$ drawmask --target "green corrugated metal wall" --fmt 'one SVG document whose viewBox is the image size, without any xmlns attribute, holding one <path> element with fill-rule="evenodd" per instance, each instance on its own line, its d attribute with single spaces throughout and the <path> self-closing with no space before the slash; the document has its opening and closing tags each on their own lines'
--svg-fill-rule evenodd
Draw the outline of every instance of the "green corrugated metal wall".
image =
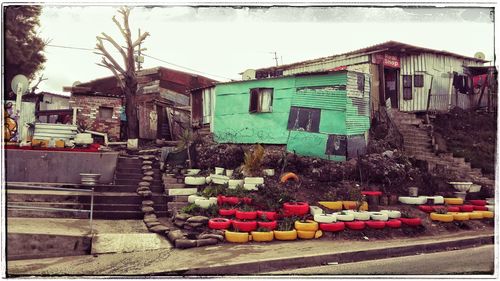
<svg viewBox="0 0 500 281">
<path fill-rule="evenodd" d="M 346 160 L 345 156 L 325 155 L 327 139 L 330 134 L 345 135 L 363 134 L 369 127 L 369 109 L 367 115 L 359 113 L 359 108 L 368 107 L 369 99 L 369 83 L 366 97 L 360 98 L 347 97 L 347 91 L 353 83 L 347 80 L 353 78 L 343 71 L 324 75 L 314 75 L 258 80 L 253 80 L 221 84 L 216 86 L 216 103 L 214 123 L 214 129 L 215 141 L 223 143 L 253 143 L 276 144 L 287 144 L 288 151 L 295 151 L 298 155 L 314 156 L 339 161 Z M 291 106 L 295 106 L 321 109 L 321 116 L 319 128 L 319 133 L 315 133 L 300 131 L 287 131 L 287 125 Z M 268 87 L 274 88 L 272 113 L 249 113 L 250 88 Z M 347 90 L 340 90 L 329 86 L 341 86 L 346 84 Z"/>
</svg>

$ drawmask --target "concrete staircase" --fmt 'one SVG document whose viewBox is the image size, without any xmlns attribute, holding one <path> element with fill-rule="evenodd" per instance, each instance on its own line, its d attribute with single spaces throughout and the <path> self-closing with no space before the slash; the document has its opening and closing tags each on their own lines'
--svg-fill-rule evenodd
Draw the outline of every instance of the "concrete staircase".
<svg viewBox="0 0 500 281">
<path fill-rule="evenodd" d="M 165 192 L 168 196 L 168 202 L 167 204 L 169 217 L 173 215 L 178 211 L 189 204 L 188 201 L 188 196 L 197 193 L 197 187 L 189 187 L 184 184 L 181 178 L 177 179 L 174 174 L 167 174 L 163 176 L 163 180 L 165 188 Z"/>
<path fill-rule="evenodd" d="M 422 119 L 416 117 L 415 113 L 404 113 L 393 109 L 388 111 L 391 118 L 396 125 L 404 140 L 404 152 L 408 155 L 420 160 L 427 161 L 429 169 L 431 171 L 435 169 L 443 172 L 450 171 L 460 174 L 462 177 L 456 181 L 471 181 L 478 184 L 492 188 L 495 184 L 494 180 L 486 177 L 482 174 L 481 169 L 472 168 L 470 163 L 459 157 L 454 157 L 452 153 L 444 153 L 436 154 L 438 148 L 433 135 L 433 129 L 432 125 L 424 125 Z"/>
</svg>

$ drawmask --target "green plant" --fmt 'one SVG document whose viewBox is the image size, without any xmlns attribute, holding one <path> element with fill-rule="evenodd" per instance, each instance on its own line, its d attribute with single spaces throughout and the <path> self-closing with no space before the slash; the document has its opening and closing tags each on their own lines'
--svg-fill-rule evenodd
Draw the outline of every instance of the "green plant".
<svg viewBox="0 0 500 281">
<path fill-rule="evenodd" d="M 192 164 L 190 151 L 190 147 L 194 140 L 193 136 L 190 130 L 186 129 L 179 135 L 178 144 L 178 149 L 181 150 L 185 149 L 187 150 L 188 162 L 188 167 L 191 168 L 192 168 Z"/>
<path fill-rule="evenodd" d="M 350 187 L 348 191 L 349 200 L 352 201 L 360 201 L 362 196 L 361 191 L 360 185 L 356 184 L 355 185 Z"/>
<path fill-rule="evenodd" d="M 223 192 L 223 195 L 229 196 L 244 197 L 249 193 L 247 190 L 245 190 L 243 186 L 238 186 L 234 189 L 225 188 Z"/>
<path fill-rule="evenodd" d="M 267 228 L 263 227 L 260 227 L 255 230 L 258 232 L 269 232 L 271 231 Z"/>
<path fill-rule="evenodd" d="M 259 144 L 257 144 L 254 149 L 253 152 L 249 151 L 245 152 L 244 162 L 243 167 L 243 171 L 247 174 L 252 176 L 256 176 L 260 175 L 262 163 L 265 151 L 263 147 Z"/>
<path fill-rule="evenodd" d="M 203 212 L 206 216 L 211 217 L 216 217 L 218 216 L 218 212 L 219 208 L 216 203 L 215 205 L 211 205 L 206 209 Z"/>
<path fill-rule="evenodd" d="M 201 194 L 201 196 L 208 197 L 206 198 L 212 197 L 216 197 L 219 195 L 224 193 L 227 188 L 227 185 L 214 185 L 210 184 L 209 186 L 205 187 Z"/>
<path fill-rule="evenodd" d="M 197 205 L 193 203 L 190 204 L 182 208 L 181 211 L 182 213 L 193 214 L 199 214 L 202 209 Z"/>
<path fill-rule="evenodd" d="M 366 201 L 367 203 L 366 197 L 365 195 L 361 195 L 356 203 L 356 210 L 359 211 L 360 211 L 361 208 Z"/>
<path fill-rule="evenodd" d="M 239 211 L 248 212 L 254 211 L 254 207 L 250 205 L 244 204 L 239 208 L 241 210 Z"/>
<path fill-rule="evenodd" d="M 286 217 L 279 221 L 277 226 L 277 230 L 282 231 L 288 231 L 293 230 L 294 224 L 297 219 L 297 217 L 293 216 L 289 217 Z"/>
</svg>

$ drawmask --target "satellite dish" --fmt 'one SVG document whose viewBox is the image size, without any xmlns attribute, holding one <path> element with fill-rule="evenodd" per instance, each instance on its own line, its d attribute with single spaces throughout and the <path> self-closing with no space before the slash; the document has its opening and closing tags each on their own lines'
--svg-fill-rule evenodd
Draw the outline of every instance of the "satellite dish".
<svg viewBox="0 0 500 281">
<path fill-rule="evenodd" d="M 80 84 L 82 83 L 80 81 L 76 81 L 71 85 L 74 87 L 79 85 Z"/>
<path fill-rule="evenodd" d="M 485 59 L 485 54 L 482 52 L 476 52 L 474 56 L 475 58 L 483 60 Z"/>
<path fill-rule="evenodd" d="M 256 78 L 256 70 L 252 69 L 248 69 L 244 71 L 242 75 L 242 80 L 251 80 Z"/>
<path fill-rule="evenodd" d="M 11 86 L 12 91 L 17 94 L 20 90 L 22 94 L 23 93 L 28 89 L 28 85 L 29 83 L 27 77 L 21 74 L 18 74 L 12 79 Z"/>
</svg>

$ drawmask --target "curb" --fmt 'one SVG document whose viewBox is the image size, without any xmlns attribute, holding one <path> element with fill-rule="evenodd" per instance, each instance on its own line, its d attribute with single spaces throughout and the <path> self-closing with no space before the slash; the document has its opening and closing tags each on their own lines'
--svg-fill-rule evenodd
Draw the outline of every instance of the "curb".
<svg viewBox="0 0 500 281">
<path fill-rule="evenodd" d="M 267 260 L 263 260 L 215 266 L 163 272 L 155 273 L 151 275 L 245 275 L 253 275 L 267 272 L 283 270 L 289 268 L 295 269 L 300 268 L 325 265 L 329 263 L 338 263 L 338 264 L 389 258 L 412 255 L 470 248 L 490 244 L 494 244 L 494 235 L 485 236 L 442 242 L 435 242 L 431 243 L 380 249 L 375 249 L 363 251 L 348 252 L 310 256 Z"/>
</svg>

